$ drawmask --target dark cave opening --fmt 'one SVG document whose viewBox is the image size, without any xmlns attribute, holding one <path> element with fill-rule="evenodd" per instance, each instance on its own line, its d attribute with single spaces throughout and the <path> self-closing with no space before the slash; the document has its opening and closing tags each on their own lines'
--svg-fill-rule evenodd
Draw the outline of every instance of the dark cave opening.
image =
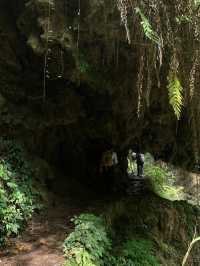
<svg viewBox="0 0 200 266">
<path fill-rule="evenodd" d="M 82 186 L 100 195 L 112 194 L 114 192 L 106 188 L 110 186 L 109 174 L 104 176 L 100 171 L 100 166 L 103 153 L 111 148 L 112 146 L 117 154 L 119 163 L 117 167 L 117 172 L 115 172 L 115 182 L 121 183 L 125 181 L 126 182 L 128 177 L 127 172 L 128 163 L 127 158 L 129 148 L 136 149 L 138 140 L 122 149 L 120 145 L 112 145 L 112 140 L 103 136 L 98 136 L 90 134 L 91 127 L 90 129 L 87 123 L 84 121 L 70 125 L 64 126 L 63 125 L 54 127 L 50 129 L 46 129 L 37 140 L 36 150 L 35 152 L 46 161 L 55 171 L 54 187 L 59 187 L 62 189 L 56 189 L 57 193 L 64 193 L 65 186 L 73 180 L 77 182 Z M 159 157 L 156 153 L 150 152 L 154 156 L 156 160 L 162 160 L 161 155 Z M 150 151 L 147 146 L 145 150 L 141 144 L 141 152 L 145 152 Z M 167 150 L 165 155 L 169 154 Z M 52 181 L 47 180 L 47 183 Z"/>
<path fill-rule="evenodd" d="M 61 187 L 61 193 L 63 193 L 62 189 L 72 180 L 78 182 L 82 186 L 100 195 L 112 194 L 114 191 L 107 189 L 110 184 L 109 175 L 103 174 L 100 171 L 101 158 L 103 153 L 111 147 L 109 141 L 103 138 L 89 138 L 88 136 L 84 135 L 82 131 L 77 131 L 77 126 L 65 127 L 61 126 L 44 133 L 39 142 L 44 144 L 42 148 L 36 152 L 45 160 L 46 160 L 55 171 L 55 181 L 53 179 L 54 187 Z M 126 156 L 124 152 L 116 150 L 119 159 L 118 172 L 119 176 L 115 178 L 126 178 Z M 46 180 L 48 186 L 51 180 Z M 57 192 L 60 193 L 58 189 L 56 188 Z"/>
</svg>

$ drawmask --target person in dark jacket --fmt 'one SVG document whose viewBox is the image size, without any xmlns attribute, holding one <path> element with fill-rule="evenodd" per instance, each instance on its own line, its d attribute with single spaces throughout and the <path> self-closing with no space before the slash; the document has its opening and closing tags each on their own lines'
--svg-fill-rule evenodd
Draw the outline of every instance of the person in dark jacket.
<svg viewBox="0 0 200 266">
<path fill-rule="evenodd" d="M 144 162 L 144 154 L 140 153 L 139 148 L 136 153 L 136 157 L 137 169 L 137 174 L 140 178 L 141 177 L 143 176 Z"/>
</svg>

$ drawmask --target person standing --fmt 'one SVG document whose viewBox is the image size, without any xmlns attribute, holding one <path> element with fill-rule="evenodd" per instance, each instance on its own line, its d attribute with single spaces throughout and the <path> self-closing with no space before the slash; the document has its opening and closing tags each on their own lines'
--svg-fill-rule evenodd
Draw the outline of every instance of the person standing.
<svg viewBox="0 0 200 266">
<path fill-rule="evenodd" d="M 112 151 L 112 162 L 113 166 L 116 166 L 118 163 L 118 159 L 117 154 L 113 149 Z"/>
<path fill-rule="evenodd" d="M 135 170 L 134 166 L 135 162 L 134 162 L 136 159 L 136 153 L 133 152 L 132 149 L 129 149 L 127 158 L 128 162 L 128 166 L 127 170 L 129 174 L 134 174 L 134 170 Z"/>
<path fill-rule="evenodd" d="M 115 183 L 116 167 L 118 164 L 118 158 L 117 153 L 113 150 L 115 149 L 111 148 L 103 153 L 101 162 L 100 167 L 100 172 L 102 175 L 108 191 L 112 191 Z"/>
<path fill-rule="evenodd" d="M 137 174 L 139 177 L 143 177 L 144 167 L 144 154 L 140 153 L 139 149 L 136 153 L 136 157 L 137 169 Z"/>
</svg>

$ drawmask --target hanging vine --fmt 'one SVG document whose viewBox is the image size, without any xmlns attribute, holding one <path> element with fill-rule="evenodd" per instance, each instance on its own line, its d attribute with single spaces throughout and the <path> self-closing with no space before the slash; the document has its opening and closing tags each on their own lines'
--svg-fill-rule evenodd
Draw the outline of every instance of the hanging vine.
<svg viewBox="0 0 200 266">
<path fill-rule="evenodd" d="M 77 49 L 79 49 L 80 34 L 80 23 L 81 9 L 81 0 L 78 0 L 78 9 L 77 13 L 78 19 L 78 23 L 77 28 L 78 26 L 77 37 Z"/>
<path fill-rule="evenodd" d="M 51 48 L 49 46 L 49 42 L 53 41 L 52 40 L 50 37 L 50 36 L 53 32 L 54 31 L 50 30 L 51 20 L 51 14 L 52 12 L 55 8 L 53 0 L 48 0 L 47 15 L 47 22 L 45 36 L 46 34 L 46 39 L 45 50 L 44 59 L 43 82 L 43 100 L 45 103 L 46 97 L 46 79 L 50 77 L 50 74 L 48 68 L 48 61 L 49 53 L 51 52 Z"/>
<path fill-rule="evenodd" d="M 189 79 L 190 85 L 189 83 L 190 89 L 190 99 L 192 99 L 194 95 L 195 87 L 196 74 L 198 65 L 199 65 L 199 51 L 197 50 L 196 49 L 193 60 L 193 64 L 190 72 L 190 81 Z"/>
<path fill-rule="evenodd" d="M 200 143 L 200 124 L 199 120 L 200 110 L 200 95 L 198 88 L 200 81 L 199 73 L 200 45 L 200 2 L 193 0 L 176 0 L 172 2 L 151 0 L 115 0 L 115 8 L 120 14 L 120 21 L 125 29 L 126 39 L 130 45 L 128 49 L 138 49 L 135 53 L 141 57 L 136 59 L 139 64 L 139 68 L 137 74 L 137 83 L 132 85 L 137 89 L 138 98 L 137 107 L 137 114 L 140 118 L 142 106 L 142 99 L 146 100 L 147 106 L 150 106 L 150 97 L 153 87 L 160 88 L 164 85 L 168 90 L 169 102 L 177 119 L 181 119 L 184 106 L 190 110 L 190 119 L 194 121 L 190 124 L 195 132 L 195 137 Z M 48 22 L 46 26 L 46 40 L 44 64 L 43 98 L 45 101 L 46 95 L 46 80 L 50 75 L 48 67 L 48 60 L 51 50 L 51 31 L 52 9 L 52 1 L 48 0 Z M 78 0 L 76 17 L 77 29 L 74 33 L 74 43 L 77 59 L 76 65 L 80 68 L 80 36 L 81 10 L 81 0 Z M 115 53 L 115 61 L 116 69 L 120 69 L 119 57 L 121 52 L 121 41 L 120 36 L 116 36 L 116 43 L 114 47 Z M 60 50 L 59 56 L 61 65 L 59 77 L 61 77 L 64 70 L 64 66 L 63 55 L 64 51 Z M 146 53 L 137 52 L 142 50 L 143 48 Z"/>
<path fill-rule="evenodd" d="M 137 81 L 137 89 L 138 95 L 137 110 L 137 114 L 138 118 L 140 118 L 142 106 L 142 99 L 143 85 L 143 81 L 144 77 L 143 73 L 144 69 L 144 54 L 142 53 L 141 57 L 140 55 L 139 69 Z"/>
<path fill-rule="evenodd" d="M 120 12 L 121 19 L 121 23 L 124 25 L 126 32 L 126 36 L 129 44 L 131 44 L 130 29 L 129 31 L 128 20 L 128 0 L 115 0 L 117 1 L 117 5 L 118 9 Z"/>
<path fill-rule="evenodd" d="M 46 33 L 46 45 L 45 49 L 46 51 L 44 57 L 44 67 L 43 82 L 43 101 L 45 101 L 46 97 L 46 74 L 48 74 L 47 69 L 47 65 L 48 49 L 48 43 L 49 35 L 50 19 L 50 0 L 49 0 L 48 5 L 48 19 Z"/>
</svg>

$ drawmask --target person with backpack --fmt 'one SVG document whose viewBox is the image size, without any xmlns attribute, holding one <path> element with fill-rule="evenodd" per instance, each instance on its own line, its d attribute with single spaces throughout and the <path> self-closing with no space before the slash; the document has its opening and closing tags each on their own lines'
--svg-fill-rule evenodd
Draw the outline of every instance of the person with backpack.
<svg viewBox="0 0 200 266">
<path fill-rule="evenodd" d="M 127 157 L 128 164 L 128 168 L 127 170 L 130 175 L 133 174 L 134 174 L 135 167 L 134 166 L 136 158 L 136 153 L 132 151 L 134 150 L 130 149 L 129 149 Z"/>
<path fill-rule="evenodd" d="M 136 153 L 136 157 L 137 169 L 137 174 L 139 177 L 143 177 L 144 160 L 144 154 L 140 153 L 139 148 Z"/>
<path fill-rule="evenodd" d="M 103 152 L 101 161 L 100 166 L 100 172 L 102 175 L 104 179 L 104 183 L 105 183 L 109 192 L 113 190 L 114 184 L 115 182 L 116 168 L 118 164 L 118 158 L 117 154 L 112 147 L 110 149 L 104 152 Z"/>
</svg>

